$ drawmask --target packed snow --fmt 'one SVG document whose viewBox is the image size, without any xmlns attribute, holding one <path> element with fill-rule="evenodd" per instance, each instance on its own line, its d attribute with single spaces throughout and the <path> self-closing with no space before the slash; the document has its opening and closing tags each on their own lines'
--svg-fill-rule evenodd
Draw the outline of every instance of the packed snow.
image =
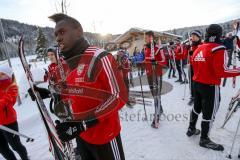
<svg viewBox="0 0 240 160">
<path fill-rule="evenodd" d="M 232 87 L 232 79 L 228 79 L 226 87 L 221 87 L 221 105 L 216 117 L 214 125 L 211 131 L 211 137 L 213 141 L 223 144 L 225 148 L 225 152 L 219 152 L 199 147 L 199 136 L 187 137 L 186 133 L 189 121 L 189 115 L 191 107 L 187 105 L 189 98 L 189 91 L 187 87 L 186 99 L 182 101 L 184 89 L 184 85 L 173 82 L 177 79 L 168 79 L 165 73 L 163 80 L 168 82 L 173 85 L 173 90 L 170 92 L 162 96 L 162 103 L 164 111 L 164 115 L 161 117 L 160 128 L 158 129 L 150 128 L 151 120 L 145 121 L 143 120 L 144 116 L 143 105 L 138 104 L 132 109 L 125 107 L 120 111 L 120 114 L 122 126 L 122 140 L 124 148 L 126 160 L 224 160 L 229 152 L 234 134 L 236 130 L 237 124 L 240 117 L 238 112 L 233 116 L 224 129 L 220 128 L 224 120 L 228 105 L 231 98 L 237 91 L 239 87 L 239 82 L 234 90 Z M 45 130 L 36 106 L 35 102 L 32 102 L 30 98 L 27 94 L 27 90 L 29 87 L 19 59 L 17 58 L 10 59 L 11 60 L 20 90 L 20 94 L 22 101 L 22 105 L 15 104 L 15 108 L 18 114 L 18 119 L 20 132 L 36 139 L 34 142 L 25 143 L 25 139 L 21 138 L 28 151 L 31 160 L 52 160 L 53 158 L 50 153 L 48 141 Z M 43 68 L 47 68 L 48 64 L 44 64 L 44 62 L 37 62 L 36 64 L 32 64 L 32 69 L 34 77 L 36 81 L 42 81 L 44 72 Z M 233 159 L 237 159 L 238 152 L 240 148 L 240 138 L 238 133 L 237 141 L 233 153 Z M 154 111 L 154 108 L 150 106 L 146 106 L 149 119 Z M 200 115 L 198 123 L 198 128 L 200 128 L 201 117 Z M 45 100 L 47 107 L 49 103 L 49 100 Z M 47 83 L 39 85 L 47 87 Z M 148 89 L 148 87 L 144 85 L 144 89 Z M 4 160 L 3 159 L 0 154 L 0 160 Z M 29 59 L 33 57 L 28 57 Z"/>
</svg>

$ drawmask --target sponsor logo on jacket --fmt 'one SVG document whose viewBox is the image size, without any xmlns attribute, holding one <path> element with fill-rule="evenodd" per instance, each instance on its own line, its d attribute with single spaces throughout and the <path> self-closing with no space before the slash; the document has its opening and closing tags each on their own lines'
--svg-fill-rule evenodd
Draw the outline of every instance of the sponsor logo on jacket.
<svg viewBox="0 0 240 160">
<path fill-rule="evenodd" d="M 194 59 L 194 61 L 199 61 L 204 62 L 205 60 L 205 58 L 203 56 L 203 52 L 201 50 L 196 56 Z"/>
<path fill-rule="evenodd" d="M 77 68 L 77 74 L 80 75 L 82 73 L 85 66 L 84 64 L 79 64 Z"/>
</svg>

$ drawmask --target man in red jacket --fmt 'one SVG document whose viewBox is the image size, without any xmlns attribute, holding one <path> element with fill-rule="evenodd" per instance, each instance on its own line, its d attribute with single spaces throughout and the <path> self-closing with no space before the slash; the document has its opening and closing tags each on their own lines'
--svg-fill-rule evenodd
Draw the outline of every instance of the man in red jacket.
<svg viewBox="0 0 240 160">
<path fill-rule="evenodd" d="M 201 40 L 202 35 L 200 31 L 198 30 L 193 30 L 191 33 L 191 41 L 188 52 L 189 56 L 188 54 L 188 60 L 190 61 L 191 57 L 192 56 L 194 51 L 198 48 L 198 46 L 202 44 L 202 38 Z M 193 71 L 192 64 L 190 63 L 189 72 L 189 77 L 190 93 L 190 102 L 189 100 L 188 105 L 193 105 L 194 101 L 194 87 L 193 83 L 194 83 L 192 79 L 194 74 Z"/>
<path fill-rule="evenodd" d="M 154 102 L 155 112 L 153 121 L 151 126 L 154 128 L 158 128 L 159 126 L 159 120 L 160 116 L 163 112 L 163 109 L 161 103 L 161 94 L 162 84 L 163 66 L 166 66 L 167 62 L 164 54 L 163 49 L 159 48 L 162 46 L 157 46 L 155 42 L 154 41 L 154 33 L 153 31 L 149 31 L 147 32 L 146 33 L 146 39 L 145 58 L 145 64 L 146 72 L 150 89 L 153 97 L 154 98 Z"/>
<path fill-rule="evenodd" d="M 217 144 L 210 140 L 209 135 L 212 125 L 219 107 L 220 97 L 220 88 L 221 78 L 232 77 L 240 75 L 240 68 L 234 69 L 228 69 L 226 59 L 227 53 L 225 47 L 221 43 L 220 37 L 222 36 L 222 26 L 215 24 L 211 24 L 206 30 L 206 36 L 205 42 L 196 49 L 192 56 L 191 61 L 193 67 L 194 73 L 193 79 L 195 92 L 194 105 L 193 109 L 192 109 L 189 127 L 187 132 L 187 136 L 198 135 L 200 132 L 196 127 L 198 116 L 202 111 L 203 117 L 201 127 L 201 136 L 199 145 L 202 147 L 208 148 L 219 151 L 224 151 L 224 146 Z"/>
<path fill-rule="evenodd" d="M 59 72 L 58 61 L 56 55 L 57 54 L 55 49 L 51 48 L 50 47 L 47 51 L 48 57 L 51 63 L 50 64 L 48 67 L 48 71 L 45 73 L 44 77 L 44 81 L 49 81 L 49 84 L 55 84 L 60 82 L 61 81 L 61 77 Z M 63 67 L 65 74 L 66 75 L 70 74 L 69 73 L 69 69 L 68 66 L 65 61 L 63 57 L 60 57 L 59 60 L 61 63 Z"/>
<path fill-rule="evenodd" d="M 184 67 L 183 60 L 186 59 L 186 55 L 184 53 L 184 46 L 179 39 L 176 39 L 176 46 L 174 50 L 175 53 L 176 67 L 177 70 L 179 75 L 179 79 L 176 81 L 174 82 L 180 82 L 180 84 L 188 83 L 186 76 L 186 74 L 183 68 Z M 183 78 L 182 76 L 183 74 Z M 183 79 L 184 77 L 184 81 Z"/>
<path fill-rule="evenodd" d="M 175 74 L 176 68 L 175 57 L 174 48 L 173 44 L 174 46 L 174 42 L 170 41 L 172 42 L 169 42 L 169 46 L 167 46 L 167 53 L 168 57 L 169 71 L 168 77 L 170 80 L 171 76 L 171 73 L 173 73 L 172 76 L 174 78 L 176 78 Z"/>
<path fill-rule="evenodd" d="M 129 84 L 130 80 L 129 78 L 129 74 L 131 70 L 131 63 L 129 59 L 128 60 L 128 55 L 126 54 L 124 50 L 123 51 L 122 49 L 117 52 L 117 57 L 118 67 L 122 72 L 123 77 L 125 85 L 126 85 L 128 93 L 129 95 L 129 88 L 130 88 Z M 134 103 L 132 102 L 134 101 L 129 98 L 128 102 L 126 103 L 127 107 L 132 108 L 133 108 Z"/>
<path fill-rule="evenodd" d="M 60 122 L 55 126 L 60 139 L 63 141 L 68 141 L 78 137 L 77 142 L 80 147 L 79 151 L 82 160 L 125 160 L 120 134 L 121 127 L 118 112 L 125 104 L 128 98 L 127 90 L 121 74 L 117 67 L 117 64 L 113 56 L 102 49 L 95 47 L 91 47 L 83 35 L 83 30 L 80 23 L 75 19 L 64 14 L 56 14 L 49 17 L 49 18 L 56 23 L 55 30 L 55 36 L 61 52 L 70 70 L 69 74 L 65 78 L 63 78 L 61 83 L 54 85 L 61 93 L 61 101 L 67 102 L 72 112 L 72 117 L 74 121 Z"/>
</svg>

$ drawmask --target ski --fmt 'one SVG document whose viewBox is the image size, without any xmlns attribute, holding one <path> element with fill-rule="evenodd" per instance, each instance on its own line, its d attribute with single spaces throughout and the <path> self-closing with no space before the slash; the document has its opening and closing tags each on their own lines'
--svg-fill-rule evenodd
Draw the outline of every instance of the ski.
<svg viewBox="0 0 240 160">
<path fill-rule="evenodd" d="M 35 139 L 28 136 L 14 130 L 5 126 L 1 125 L 0 126 L 0 130 L 1 130 L 14 134 L 14 135 L 18 135 L 19 136 L 27 139 L 26 142 L 33 142 L 34 140 Z"/>
<path fill-rule="evenodd" d="M 225 87 L 226 85 L 227 78 L 224 78 L 222 86 Z"/>
<path fill-rule="evenodd" d="M 156 68 L 156 64 L 154 64 L 155 60 L 155 54 L 156 54 L 154 49 L 155 45 L 154 47 L 154 41 L 152 37 L 151 42 L 151 56 L 152 64 L 152 68 L 153 74 L 152 72 L 153 84 L 153 90 L 155 90 L 155 88 L 158 92 L 159 87 L 158 89 L 158 85 L 156 81 L 157 81 Z M 158 116 L 159 118 L 158 108 L 159 110 L 158 106 L 159 108 L 158 103 L 158 99 L 157 95 L 153 95 L 154 101 L 155 112 L 154 113 L 154 121 L 153 119 L 154 124 L 153 126 L 153 122 L 151 126 L 155 128 L 159 128 L 160 122 L 159 124 L 159 120 Z"/>
<path fill-rule="evenodd" d="M 141 96 L 142 92 L 140 91 L 130 91 L 129 94 L 130 96 L 137 97 L 141 97 L 142 95 Z M 149 98 L 153 96 L 151 94 L 150 91 L 143 91 L 143 95 L 145 98 Z"/>
<path fill-rule="evenodd" d="M 234 44 L 233 59 L 233 69 L 236 69 L 237 55 L 237 38 L 233 38 L 236 40 L 234 40 Z M 235 33 L 236 37 L 238 34 L 239 26 L 239 22 L 236 22 L 238 23 L 234 25 L 235 31 L 236 29 Z M 232 87 L 235 88 L 236 84 L 236 77 L 233 77 Z"/>
<path fill-rule="evenodd" d="M 145 98 L 143 102 L 143 99 L 138 97 L 139 98 L 135 97 L 131 97 L 133 96 L 129 97 L 129 101 L 132 103 L 139 104 L 143 105 L 144 104 L 148 106 L 151 106 L 153 102 L 150 100 L 146 100 Z"/>
<path fill-rule="evenodd" d="M 237 94 L 232 98 L 229 104 L 228 110 L 225 117 L 223 124 L 221 127 L 221 128 L 225 128 L 224 127 L 228 121 L 229 121 L 233 114 L 234 113 L 236 112 L 240 105 L 240 89 Z"/>
<path fill-rule="evenodd" d="M 145 118 L 146 121 L 147 119 L 147 114 L 145 104 L 145 99 L 143 93 L 142 80 L 142 78 L 139 72 L 139 79 L 141 88 L 141 92 L 142 100 L 144 108 Z"/>
<path fill-rule="evenodd" d="M 27 78 L 29 84 L 33 92 L 36 99 L 37 106 L 40 113 L 41 118 L 44 124 L 46 131 L 47 134 L 49 138 L 50 148 L 49 150 L 52 154 L 55 160 L 70 160 L 74 159 L 72 157 L 71 149 L 67 148 L 69 147 L 59 139 L 57 134 L 56 131 L 55 126 L 45 105 L 40 95 L 37 91 L 34 90 L 34 80 L 28 64 L 26 58 L 24 51 L 24 42 L 23 37 L 22 35 L 19 42 L 18 51 L 19 57 L 20 59 Z"/>
</svg>

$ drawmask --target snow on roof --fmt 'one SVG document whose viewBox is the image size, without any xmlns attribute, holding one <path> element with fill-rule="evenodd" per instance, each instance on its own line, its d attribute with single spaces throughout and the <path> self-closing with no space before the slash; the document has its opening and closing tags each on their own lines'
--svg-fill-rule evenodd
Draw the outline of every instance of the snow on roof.
<svg viewBox="0 0 240 160">
<path fill-rule="evenodd" d="M 144 29 L 136 27 L 132 27 L 134 28 L 131 28 L 127 31 L 119 36 L 115 39 L 112 41 L 115 43 L 121 42 L 131 37 L 133 36 L 131 35 L 143 34 L 145 32 L 149 31 L 149 29 Z M 154 32 L 156 36 L 169 36 L 178 38 L 182 38 L 182 36 L 169 33 L 165 32 L 156 31 L 152 31 Z"/>
</svg>

